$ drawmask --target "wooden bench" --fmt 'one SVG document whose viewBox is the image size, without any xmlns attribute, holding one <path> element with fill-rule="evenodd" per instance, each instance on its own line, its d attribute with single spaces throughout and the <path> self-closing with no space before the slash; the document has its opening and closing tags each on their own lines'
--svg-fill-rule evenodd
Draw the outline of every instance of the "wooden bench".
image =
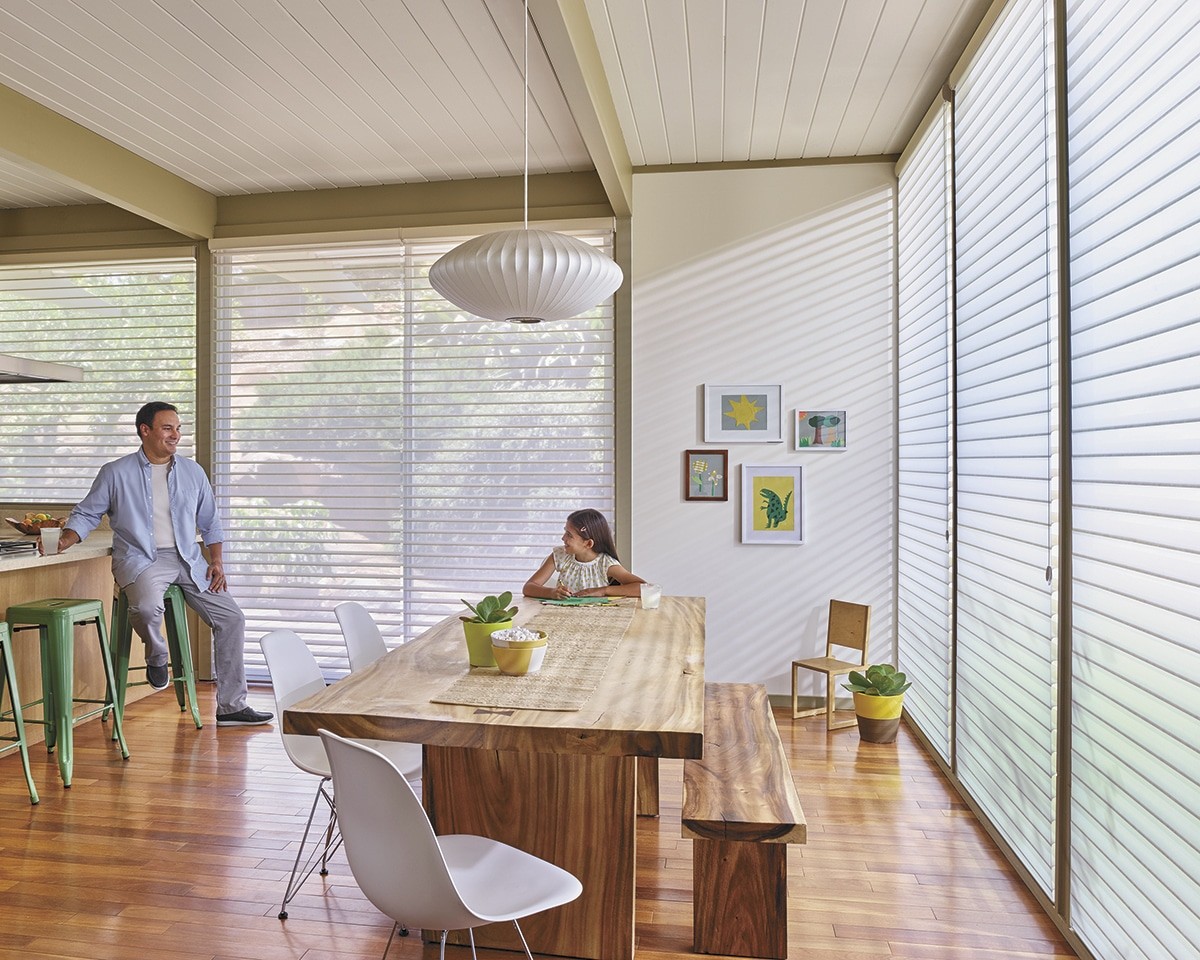
<svg viewBox="0 0 1200 960">
<path fill-rule="evenodd" d="M 681 835 L 693 839 L 693 881 L 694 951 L 700 953 L 784 959 L 787 955 L 787 844 L 806 842 L 806 824 L 763 684 L 708 683 L 705 687 L 704 743 L 702 759 L 685 760 Z"/>
</svg>

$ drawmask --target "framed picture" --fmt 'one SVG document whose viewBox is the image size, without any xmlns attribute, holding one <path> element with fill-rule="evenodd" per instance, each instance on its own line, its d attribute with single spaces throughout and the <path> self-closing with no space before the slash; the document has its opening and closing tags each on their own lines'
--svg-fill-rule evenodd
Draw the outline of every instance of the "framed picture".
<svg viewBox="0 0 1200 960">
<path fill-rule="evenodd" d="M 845 410 L 804 410 L 796 409 L 795 414 L 795 447 L 797 451 L 842 451 L 846 449 L 847 441 L 846 425 L 847 417 Z"/>
<path fill-rule="evenodd" d="M 704 441 L 708 443 L 737 442 L 782 442 L 781 385 L 717 385 L 705 384 L 704 389 Z"/>
<path fill-rule="evenodd" d="M 702 500 L 723 501 L 728 500 L 728 451 L 715 449 L 703 450 L 685 450 L 684 501 L 698 501 Z"/>
<path fill-rule="evenodd" d="M 741 526 L 741 542 L 755 544 L 804 544 L 804 502 L 802 482 L 803 468 L 798 466 L 774 464 L 770 465 L 743 465 L 741 469 L 742 521 Z"/>
</svg>

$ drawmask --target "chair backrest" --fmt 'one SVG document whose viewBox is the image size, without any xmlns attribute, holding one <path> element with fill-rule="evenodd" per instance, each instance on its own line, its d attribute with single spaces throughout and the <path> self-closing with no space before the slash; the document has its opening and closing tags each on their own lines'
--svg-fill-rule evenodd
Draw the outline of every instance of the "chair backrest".
<svg viewBox="0 0 1200 960">
<path fill-rule="evenodd" d="M 436 837 L 419 799 L 401 773 L 383 754 L 360 743 L 321 730 L 321 735 L 331 767 L 340 828 L 350 868 L 361 890 L 376 907 L 393 919 L 428 929 L 461 929 L 475 924 L 478 919 L 462 901 L 452 879 Z"/>
<path fill-rule="evenodd" d="M 859 662 L 866 666 L 867 650 L 869 634 L 871 606 L 838 600 L 830 600 L 827 637 L 827 656 L 832 658 L 837 647 L 859 651 Z"/>
<path fill-rule="evenodd" d="M 387 648 L 381 632 L 368 610 L 357 602 L 348 601 L 337 605 L 334 611 L 343 635 L 349 656 L 351 672 L 360 670 L 387 653 Z"/>
<path fill-rule="evenodd" d="M 291 705 L 324 689 L 326 684 L 314 656 L 302 639 L 291 629 L 278 629 L 262 637 L 260 644 L 270 673 L 275 700 L 277 721 L 284 747 L 293 763 L 307 772 L 320 776 L 329 776 L 328 764 L 324 751 L 317 737 L 282 732 L 282 713 Z"/>
</svg>

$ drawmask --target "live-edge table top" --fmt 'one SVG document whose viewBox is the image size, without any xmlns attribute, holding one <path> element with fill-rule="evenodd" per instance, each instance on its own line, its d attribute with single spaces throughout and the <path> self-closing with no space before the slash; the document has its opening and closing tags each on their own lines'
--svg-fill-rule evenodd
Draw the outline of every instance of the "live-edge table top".
<svg viewBox="0 0 1200 960">
<path fill-rule="evenodd" d="M 664 596 L 658 609 L 645 611 L 639 606 L 600 683 L 590 700 L 578 711 L 549 711 L 469 706 L 430 702 L 469 669 L 460 618 L 453 615 L 369 666 L 283 711 L 283 730 L 288 733 L 315 735 L 322 728 L 351 738 L 393 740 L 469 748 L 600 755 L 693 758 L 701 756 L 703 738 L 705 599 Z M 521 599 L 516 623 L 529 620 L 541 607 L 537 600 Z"/>
</svg>

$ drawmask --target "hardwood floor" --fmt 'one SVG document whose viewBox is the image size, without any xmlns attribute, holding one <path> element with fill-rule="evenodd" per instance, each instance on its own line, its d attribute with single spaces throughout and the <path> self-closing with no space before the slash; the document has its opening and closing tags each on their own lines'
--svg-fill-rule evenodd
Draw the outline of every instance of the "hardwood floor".
<svg viewBox="0 0 1200 960">
<path fill-rule="evenodd" d="M 0 758 L 0 958 L 119 960 L 379 960 L 391 925 L 360 894 L 341 855 L 326 878 L 313 877 L 290 907 L 289 921 L 276 919 L 283 888 L 314 791 L 315 779 L 298 771 L 286 758 L 274 728 L 215 728 L 210 684 L 202 686 L 204 729 L 197 732 L 168 690 L 131 705 L 125 722 L 131 760 L 123 763 L 98 720 L 77 727 L 74 786 L 64 791 L 41 744 L 30 751 L 42 804 L 30 807 L 17 754 Z M 1056 960 L 1075 956 L 907 730 L 896 745 L 861 744 L 855 729 L 825 733 L 823 717 L 793 721 L 775 712 L 808 822 L 808 844 L 789 848 L 789 956 L 809 960 Z M 639 960 L 666 960 L 691 955 L 691 843 L 680 838 L 681 761 L 663 761 L 661 817 L 639 821 L 636 919 Z M 412 937 L 394 942 L 388 960 L 437 957 L 437 951 Z M 272 709 L 269 691 L 255 689 L 251 705 Z M 470 957 L 467 949 L 448 948 L 447 957 Z M 480 951 L 480 957 L 513 958 L 515 954 Z"/>
</svg>

